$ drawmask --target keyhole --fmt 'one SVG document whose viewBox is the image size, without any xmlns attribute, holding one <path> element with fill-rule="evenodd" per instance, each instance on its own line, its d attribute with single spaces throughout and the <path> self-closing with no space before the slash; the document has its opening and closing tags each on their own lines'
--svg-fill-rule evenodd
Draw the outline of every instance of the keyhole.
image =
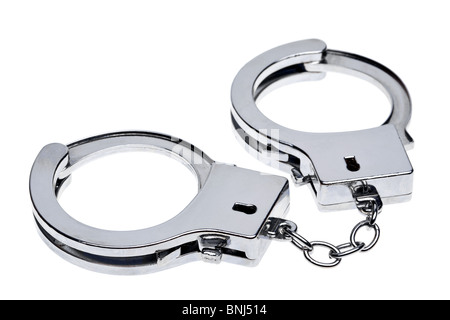
<svg viewBox="0 0 450 320">
<path fill-rule="evenodd" d="M 360 168 L 360 166 L 355 157 L 356 156 L 346 156 L 348 157 L 344 157 L 345 163 L 346 161 L 347 169 L 350 171 L 354 172 L 359 170 Z"/>
<path fill-rule="evenodd" d="M 235 211 L 241 212 L 250 215 L 256 213 L 257 209 L 257 207 L 256 206 L 252 204 L 248 204 L 239 202 L 237 202 L 233 205 L 232 209 Z"/>
</svg>

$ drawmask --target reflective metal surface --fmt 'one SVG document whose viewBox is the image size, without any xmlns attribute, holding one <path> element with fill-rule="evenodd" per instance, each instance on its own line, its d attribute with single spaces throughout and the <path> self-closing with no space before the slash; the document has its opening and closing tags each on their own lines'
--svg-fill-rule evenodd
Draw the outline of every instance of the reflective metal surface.
<svg viewBox="0 0 450 320">
<path fill-rule="evenodd" d="M 413 169 L 404 148 L 412 147 L 413 140 L 406 130 L 411 114 L 411 102 L 406 87 L 394 73 L 377 62 L 354 54 L 328 49 L 323 41 L 312 39 L 287 44 L 270 50 L 258 56 L 246 64 L 235 77 L 231 92 L 232 106 L 231 115 L 236 135 L 249 152 L 270 165 L 290 173 L 297 185 L 310 184 L 320 209 L 340 209 L 355 208 L 355 203 L 352 190 L 363 184 L 374 186 L 385 204 L 408 200 L 412 192 Z M 256 101 L 273 88 L 293 82 L 322 79 L 327 71 L 346 73 L 370 81 L 384 92 L 392 104 L 392 112 L 384 124 L 379 127 L 350 132 L 330 133 L 312 133 L 293 130 L 282 126 L 270 120 L 257 108 Z M 298 128 L 302 129 L 300 118 Z"/>
<path fill-rule="evenodd" d="M 254 265 L 258 263 L 270 242 L 267 238 L 259 235 L 270 217 L 283 217 L 287 212 L 289 205 L 288 181 L 282 177 L 264 174 L 230 165 L 216 163 L 200 150 L 185 141 L 163 134 L 148 132 L 119 132 L 94 137 L 79 141 L 66 146 L 62 144 L 50 144 L 43 148 L 36 159 L 30 175 L 30 193 L 33 204 L 33 212 L 41 237 L 54 252 L 71 262 L 94 271 L 116 274 L 138 274 L 161 270 L 195 260 L 200 260 L 216 263 L 224 261 L 246 265 Z M 73 171 L 88 161 L 111 153 L 139 149 L 161 152 L 182 162 L 198 177 L 199 191 L 197 195 L 181 213 L 164 223 L 145 229 L 130 231 L 112 231 L 95 228 L 79 222 L 66 213 L 58 203 L 57 196 L 63 189 Z"/>
<path fill-rule="evenodd" d="M 367 215 L 366 219 L 358 223 L 352 230 L 350 236 L 350 242 L 336 246 L 326 241 L 309 241 L 297 232 L 297 225 L 292 221 L 274 217 L 270 217 L 266 222 L 266 225 L 260 234 L 261 237 L 265 237 L 276 240 L 289 241 L 304 253 L 306 259 L 313 264 L 322 267 L 333 267 L 338 265 L 344 257 L 351 255 L 358 252 L 365 252 L 371 250 L 378 242 L 380 235 L 380 227 L 375 223 L 379 213 L 377 209 L 381 208 L 371 199 L 374 195 L 372 188 L 364 188 L 371 191 L 370 196 L 365 200 L 361 200 L 360 204 L 366 201 L 368 207 L 373 206 L 369 213 L 363 212 Z M 372 241 L 367 245 L 363 242 L 356 241 L 356 235 L 363 226 L 373 229 L 375 233 Z M 329 261 L 321 261 L 312 257 L 315 246 L 324 246 L 330 249 L 329 254 Z M 360 195 L 364 194 L 361 191 Z"/>
</svg>

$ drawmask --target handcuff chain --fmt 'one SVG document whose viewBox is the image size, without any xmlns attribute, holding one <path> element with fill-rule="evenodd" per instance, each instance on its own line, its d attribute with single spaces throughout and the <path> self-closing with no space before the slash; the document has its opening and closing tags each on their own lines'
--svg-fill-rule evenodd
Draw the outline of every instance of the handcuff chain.
<svg viewBox="0 0 450 320">
<path fill-rule="evenodd" d="M 274 238 L 291 241 L 298 249 L 302 250 L 306 259 L 313 264 L 323 267 L 332 267 L 336 266 L 341 262 L 342 258 L 358 252 L 366 252 L 373 248 L 379 240 L 380 233 L 380 229 L 376 222 L 377 217 L 381 210 L 381 207 L 375 199 L 368 199 L 364 205 L 358 207 L 361 212 L 367 215 L 366 219 L 361 221 L 352 229 L 349 242 L 336 246 L 324 241 L 309 241 L 298 233 L 296 231 L 296 224 L 288 220 L 282 220 L 290 223 L 278 223 L 273 221 L 279 218 L 274 218 L 268 223 L 274 223 L 280 225 L 277 231 L 278 235 Z M 364 226 L 374 229 L 375 233 L 374 237 L 370 244 L 367 245 L 363 242 L 356 241 L 356 233 Z M 331 260 L 330 262 L 322 262 L 315 259 L 311 256 L 311 254 L 316 246 L 321 246 L 330 249 L 329 256 Z"/>
</svg>

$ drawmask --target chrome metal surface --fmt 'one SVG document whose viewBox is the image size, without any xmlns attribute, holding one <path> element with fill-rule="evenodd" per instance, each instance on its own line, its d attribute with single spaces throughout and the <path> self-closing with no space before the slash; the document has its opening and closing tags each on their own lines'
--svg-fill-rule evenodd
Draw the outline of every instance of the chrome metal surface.
<svg viewBox="0 0 450 320">
<path fill-rule="evenodd" d="M 309 251 L 313 250 L 313 247 L 311 243 L 305 238 L 298 233 L 293 230 L 289 228 L 285 228 L 284 231 L 289 237 L 292 243 L 298 248 L 304 251 Z"/>
<path fill-rule="evenodd" d="M 267 237 L 271 239 L 286 240 L 287 238 L 287 234 L 283 232 L 288 229 L 293 231 L 294 233 L 297 229 L 297 225 L 293 222 L 292 221 L 275 217 L 272 217 L 267 220 L 266 225 L 261 234 L 263 236 Z"/>
<path fill-rule="evenodd" d="M 304 255 L 309 262 L 321 267 L 333 267 L 339 264 L 344 257 L 351 255 L 357 252 L 362 252 L 370 250 L 378 242 L 380 234 L 380 229 L 375 222 L 380 207 L 372 200 L 377 197 L 376 191 L 372 186 L 368 185 L 361 190 L 359 190 L 361 198 L 360 204 L 364 209 L 371 204 L 373 205 L 371 214 L 364 212 L 367 216 L 366 220 L 359 222 L 352 230 L 350 236 L 350 242 L 336 246 L 324 241 L 309 241 L 297 232 L 297 225 L 293 222 L 288 220 L 272 217 L 267 220 L 266 225 L 260 235 L 271 239 L 288 240 L 304 253 Z M 370 244 L 366 246 L 364 242 L 355 241 L 356 235 L 359 229 L 364 226 L 374 229 L 375 233 L 374 237 Z M 324 246 L 330 248 L 329 256 L 332 262 L 325 262 L 314 259 L 311 255 L 315 246 Z M 370 194 L 371 196 L 363 199 L 363 194 Z"/>
<path fill-rule="evenodd" d="M 355 240 L 357 232 L 361 229 L 361 228 L 365 226 L 374 230 L 375 232 L 373 240 L 367 245 L 362 248 L 361 251 L 363 252 L 368 251 L 374 247 L 377 243 L 379 239 L 380 235 L 380 229 L 378 225 L 376 224 L 371 225 L 369 221 L 361 221 L 361 222 L 357 224 L 354 228 L 351 233 L 350 240 L 351 244 L 355 247 L 357 247 L 359 242 Z"/>
<path fill-rule="evenodd" d="M 323 41 L 312 39 L 287 44 L 270 50 L 258 56 L 246 64 L 235 77 L 231 92 L 232 107 L 231 114 L 236 135 L 249 152 L 270 165 L 289 172 L 297 185 L 310 184 L 320 209 L 340 209 L 355 208 L 355 203 L 352 191 L 354 187 L 365 183 L 375 187 L 384 203 L 392 203 L 408 200 L 412 192 L 412 184 L 413 170 L 405 150 L 413 146 L 413 140 L 406 130 L 411 114 L 411 104 L 409 95 L 404 84 L 393 72 L 375 61 L 354 54 L 328 49 Z M 278 86 L 297 81 L 318 80 L 324 77 L 326 72 L 343 72 L 371 82 L 384 92 L 392 104 L 392 111 L 385 123 L 379 127 L 356 131 L 335 133 L 312 133 L 293 130 L 282 126 L 270 120 L 257 108 L 256 101 L 268 91 Z"/>
<path fill-rule="evenodd" d="M 259 235 L 270 239 L 281 240 L 286 240 L 290 241 L 301 250 L 312 250 L 312 244 L 302 236 L 296 232 L 297 230 L 297 225 L 292 221 L 275 217 L 270 217 L 267 221 L 264 229 Z"/>
<path fill-rule="evenodd" d="M 329 255 L 333 258 L 342 258 L 344 257 L 362 250 L 365 245 L 365 243 L 361 242 L 356 242 L 357 246 L 355 247 L 350 243 L 343 244 L 336 247 L 336 248 L 340 249 L 338 253 L 334 251 L 330 251 Z M 346 251 L 341 251 L 344 249 L 350 249 Z"/>
<path fill-rule="evenodd" d="M 336 266 L 341 262 L 341 258 L 332 257 L 330 254 L 330 257 L 331 261 L 329 262 L 322 262 L 315 259 L 310 255 L 315 251 L 313 250 L 305 250 L 304 253 L 305 258 L 312 263 L 318 266 L 325 267 L 332 267 Z M 331 244 L 327 242 L 321 241 L 312 241 L 311 244 L 313 248 L 317 246 L 321 246 L 330 249 L 330 252 L 335 252 L 337 255 L 340 251 L 338 248 Z"/>
<path fill-rule="evenodd" d="M 40 236 L 52 250 L 69 261 L 83 267 L 96 271 L 115 274 L 138 274 L 162 270 L 195 260 L 214 262 L 226 261 L 246 265 L 254 265 L 258 263 L 270 242 L 260 234 L 270 216 L 282 217 L 286 214 L 289 204 L 288 181 L 282 177 L 264 174 L 230 165 L 216 163 L 200 150 L 185 141 L 163 134 L 148 132 L 119 132 L 97 136 L 66 145 L 61 144 L 51 144 L 44 147 L 35 160 L 30 176 L 30 193 L 33 205 L 33 211 Z M 74 171 L 89 160 L 116 152 L 122 152 L 129 150 L 147 150 L 160 152 L 181 161 L 198 177 L 199 192 L 183 211 L 173 218 L 161 224 L 148 228 L 131 231 L 112 231 L 99 229 L 80 223 L 63 210 L 57 200 L 57 195 L 61 192 Z"/>
</svg>

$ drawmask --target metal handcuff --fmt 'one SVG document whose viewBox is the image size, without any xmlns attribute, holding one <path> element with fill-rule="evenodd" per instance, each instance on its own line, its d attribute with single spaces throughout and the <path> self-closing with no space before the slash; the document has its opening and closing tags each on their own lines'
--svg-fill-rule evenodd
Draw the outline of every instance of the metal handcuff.
<svg viewBox="0 0 450 320">
<path fill-rule="evenodd" d="M 218 263 L 224 261 L 251 266 L 258 264 L 272 239 L 289 241 L 302 250 L 308 260 L 319 266 L 330 267 L 339 264 L 344 256 L 360 251 L 370 250 L 378 240 L 380 231 L 376 219 L 384 204 L 405 201 L 411 197 L 413 170 L 405 150 L 414 141 L 405 130 L 411 116 L 411 103 L 406 87 L 392 71 L 372 60 L 353 54 L 327 49 L 325 43 L 319 40 L 305 40 L 284 45 L 265 52 L 248 63 L 239 71 L 232 85 L 232 120 L 236 135 L 248 150 L 262 160 L 291 174 L 296 185 L 310 185 L 320 209 L 344 209 L 356 207 L 368 217 L 353 228 L 349 242 L 338 246 L 322 241 L 308 241 L 298 233 L 296 223 L 284 219 L 289 207 L 289 184 L 286 178 L 267 174 L 215 162 L 200 150 L 187 142 L 168 135 L 151 132 L 117 132 L 89 138 L 68 145 L 52 144 L 45 146 L 37 156 L 30 175 L 30 192 L 37 229 L 44 242 L 55 252 L 72 263 L 94 271 L 115 274 L 139 274 L 162 270 L 195 260 Z M 159 152 L 179 160 L 197 176 L 199 192 L 185 209 L 173 218 L 161 224 L 145 229 L 130 231 L 109 231 L 88 226 L 72 218 L 58 203 L 58 198 L 75 170 L 88 161 L 101 156 L 136 149 L 145 149 Z M 321 79 L 326 71 L 344 72 L 370 81 L 382 89 L 391 100 L 393 113 L 381 127 L 352 132 L 330 133 L 306 133 L 285 128 L 271 121 L 258 110 L 255 101 L 271 88 L 288 82 Z M 373 242 L 366 244 L 356 240 L 357 231 L 365 225 L 375 231 Z M 310 255 L 316 246 L 325 246 L 330 250 L 329 261 L 319 262 Z"/>
</svg>

